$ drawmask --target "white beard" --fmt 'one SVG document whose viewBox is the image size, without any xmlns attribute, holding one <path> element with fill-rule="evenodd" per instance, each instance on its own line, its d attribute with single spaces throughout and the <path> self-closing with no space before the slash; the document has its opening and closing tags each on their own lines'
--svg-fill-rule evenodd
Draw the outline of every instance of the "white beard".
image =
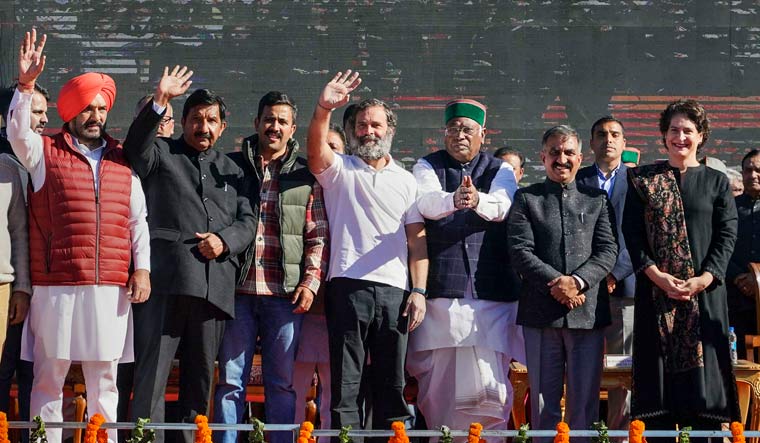
<svg viewBox="0 0 760 443">
<path fill-rule="evenodd" d="M 370 138 L 367 136 L 364 137 L 365 141 L 352 136 L 350 142 L 352 154 L 357 156 L 365 160 L 377 160 L 384 157 L 389 154 L 393 138 L 393 133 L 389 131 L 381 138 L 374 137 Z"/>
</svg>

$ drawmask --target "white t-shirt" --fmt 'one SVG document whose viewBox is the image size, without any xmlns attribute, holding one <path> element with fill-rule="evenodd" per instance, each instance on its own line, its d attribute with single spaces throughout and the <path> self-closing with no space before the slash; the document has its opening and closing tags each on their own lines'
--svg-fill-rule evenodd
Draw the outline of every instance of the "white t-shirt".
<svg viewBox="0 0 760 443">
<path fill-rule="evenodd" d="M 405 225 L 425 222 L 416 205 L 417 184 L 413 176 L 389 158 L 388 165 L 377 171 L 358 157 L 335 154 L 333 163 L 316 177 L 323 189 L 330 230 L 330 256 L 328 280 L 337 277 L 367 280 L 409 290 L 407 241 Z"/>
</svg>

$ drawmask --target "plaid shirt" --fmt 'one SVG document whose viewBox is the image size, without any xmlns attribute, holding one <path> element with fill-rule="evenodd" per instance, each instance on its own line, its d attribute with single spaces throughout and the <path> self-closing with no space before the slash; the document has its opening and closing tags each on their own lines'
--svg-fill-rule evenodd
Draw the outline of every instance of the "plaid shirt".
<svg viewBox="0 0 760 443">
<path fill-rule="evenodd" d="M 270 161 L 262 170 L 262 159 L 260 155 L 255 158 L 256 167 L 261 177 L 259 218 L 254 239 L 254 253 L 253 262 L 244 283 L 238 286 L 236 293 L 263 296 L 289 297 L 293 294 L 286 293 L 283 286 L 284 272 L 282 265 L 282 250 L 280 240 L 279 199 L 279 176 L 282 165 L 282 158 Z M 316 294 L 327 267 L 329 251 L 325 244 L 328 233 L 327 218 L 321 186 L 315 181 L 306 207 L 305 222 L 303 237 L 304 247 L 304 270 L 300 284 Z"/>
</svg>

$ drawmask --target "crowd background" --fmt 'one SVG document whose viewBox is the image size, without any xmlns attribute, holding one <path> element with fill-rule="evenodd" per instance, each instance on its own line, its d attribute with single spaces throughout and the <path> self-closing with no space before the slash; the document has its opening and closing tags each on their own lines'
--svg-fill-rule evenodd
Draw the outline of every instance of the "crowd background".
<svg viewBox="0 0 760 443">
<path fill-rule="evenodd" d="M 722 159 L 731 167 L 739 166 L 742 154 L 760 142 L 760 101 L 756 87 L 760 80 L 760 30 L 757 26 L 760 11 L 755 1 L 686 0 L 677 2 L 618 0 L 588 1 L 409 1 L 405 0 L 235 1 L 164 0 L 147 2 L 130 0 L 84 1 L 62 0 L 4 0 L 0 2 L 0 84 L 10 84 L 16 72 L 17 49 L 24 31 L 35 26 L 50 37 L 44 86 L 57 92 L 66 80 L 81 72 L 96 71 L 111 74 L 120 89 L 109 122 L 109 133 L 122 140 L 132 119 L 134 102 L 154 88 L 164 66 L 179 63 L 194 66 L 194 88 L 210 88 L 223 96 L 230 106 L 229 127 L 216 147 L 228 151 L 239 148 L 255 117 L 257 99 L 270 90 L 289 91 L 297 103 L 310 103 L 333 73 L 348 66 L 360 72 L 365 81 L 352 96 L 353 101 L 375 96 L 389 102 L 400 117 L 394 145 L 394 154 L 409 170 L 417 158 L 442 147 L 440 115 L 447 100 L 464 96 L 488 103 L 489 121 L 485 146 L 488 153 L 506 144 L 520 149 L 527 157 L 525 184 L 543 178 L 539 154 L 541 133 L 551 125 L 568 123 L 577 128 L 588 128 L 599 115 L 610 114 L 626 122 L 628 146 L 641 149 L 644 163 L 664 156 L 656 125 L 659 112 L 672 97 L 694 96 L 704 103 L 713 123 L 713 134 L 704 154 Z M 47 131 L 57 131 L 62 125 L 53 111 Z M 309 112 L 298 114 L 298 127 L 307 128 Z"/>
</svg>

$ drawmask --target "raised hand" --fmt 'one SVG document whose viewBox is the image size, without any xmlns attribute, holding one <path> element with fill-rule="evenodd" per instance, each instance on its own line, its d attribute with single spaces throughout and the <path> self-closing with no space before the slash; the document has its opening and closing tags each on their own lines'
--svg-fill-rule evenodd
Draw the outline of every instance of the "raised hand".
<svg viewBox="0 0 760 443">
<path fill-rule="evenodd" d="M 353 73 L 350 69 L 344 73 L 338 72 L 328 84 L 324 88 L 319 98 L 318 105 L 327 110 L 332 110 L 347 104 L 350 98 L 350 93 L 356 89 L 361 82 L 358 71 Z"/>
<path fill-rule="evenodd" d="M 35 81 L 43 71 L 46 57 L 42 54 L 46 40 L 46 36 L 44 33 L 38 44 L 36 29 L 33 28 L 31 32 L 26 32 L 22 43 L 19 50 L 19 59 L 18 63 L 19 69 L 19 75 L 18 77 L 19 87 L 25 90 L 33 90 Z"/>
<path fill-rule="evenodd" d="M 164 72 L 154 95 L 154 100 L 157 105 L 164 106 L 172 99 L 185 93 L 193 82 L 190 79 L 193 74 L 193 70 L 188 70 L 187 66 L 182 66 L 176 65 L 170 73 L 168 67 L 164 67 Z"/>
</svg>

